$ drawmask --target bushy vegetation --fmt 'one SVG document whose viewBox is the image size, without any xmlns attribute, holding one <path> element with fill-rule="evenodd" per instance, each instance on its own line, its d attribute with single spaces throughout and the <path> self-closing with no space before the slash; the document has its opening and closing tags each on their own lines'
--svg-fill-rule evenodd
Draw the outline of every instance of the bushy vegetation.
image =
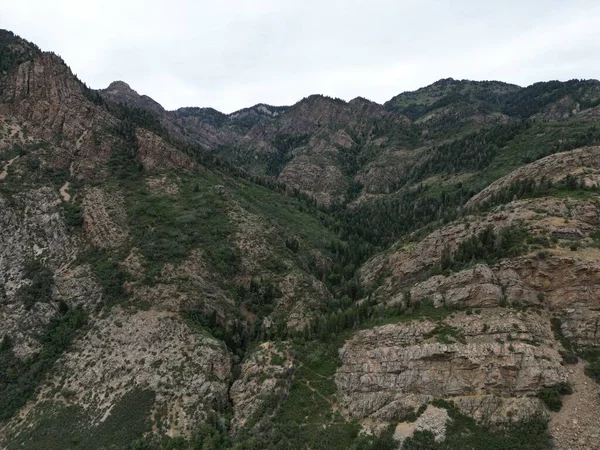
<svg viewBox="0 0 600 450">
<path fill-rule="evenodd" d="M 17 293 L 17 299 L 23 303 L 27 309 L 31 309 L 35 303 L 40 302 L 46 303 L 51 301 L 52 295 L 52 291 L 54 284 L 53 274 L 51 270 L 44 266 L 37 260 L 33 260 L 26 263 L 24 269 L 24 277 L 31 282 L 22 286 Z"/>
<path fill-rule="evenodd" d="M 370 244 L 371 250 L 384 248 L 400 238 L 427 225 L 434 226 L 457 218 L 460 213 L 459 207 L 477 192 L 463 186 L 454 186 L 455 189 L 430 194 L 431 190 L 427 185 L 419 185 L 414 188 L 403 190 L 398 195 L 382 200 L 362 205 L 355 209 L 342 209 L 338 212 L 341 237 L 350 241 L 359 240 L 364 242 L 357 250 L 361 248 L 370 248 L 365 244 Z"/>
<path fill-rule="evenodd" d="M 529 121 L 516 121 L 503 125 L 499 125 L 490 129 L 472 133 L 460 139 L 443 144 L 433 149 L 424 162 L 413 167 L 406 176 L 405 180 L 422 180 L 434 174 L 444 173 L 449 174 L 481 170 L 491 164 L 502 148 L 508 145 L 511 140 L 532 126 Z"/>
<path fill-rule="evenodd" d="M 573 393 L 573 390 L 570 384 L 562 382 L 554 386 L 542 389 L 537 395 L 546 405 L 551 411 L 559 411 L 562 406 L 562 402 L 561 397 L 565 395 L 569 395 Z"/>
<path fill-rule="evenodd" d="M 520 166 L 555 153 L 600 143 L 600 128 L 595 124 L 574 119 L 561 122 L 515 121 L 470 133 L 433 148 L 430 153 L 389 187 L 392 194 L 380 200 L 363 204 L 349 210 L 342 205 L 334 205 L 332 211 L 337 219 L 343 238 L 350 241 L 354 236 L 376 249 L 384 248 L 407 234 L 426 226 L 431 229 L 453 220 L 465 214 L 463 207 L 470 198 L 492 182 Z M 523 198 L 530 196 L 551 195 L 564 190 L 575 192 L 580 191 L 580 186 L 571 186 L 565 182 L 549 185 L 547 180 L 542 180 L 537 186 L 521 184 L 505 191 L 491 201 L 488 206 L 513 200 L 508 195 L 520 190 Z M 449 180 L 444 184 L 438 185 L 427 182 L 432 177 Z M 466 180 L 452 183 L 451 177 L 462 174 L 469 175 Z"/>
<path fill-rule="evenodd" d="M 106 102 L 106 107 L 114 116 L 120 119 L 120 123 L 114 131 L 118 135 L 126 137 L 131 129 L 142 128 L 151 131 L 160 136 L 167 136 L 168 134 L 166 130 L 161 123 L 157 115 L 147 110 L 130 105 L 119 103 Z"/>
<path fill-rule="evenodd" d="M 562 330 L 562 324 L 559 317 L 553 317 L 551 321 L 552 328 L 555 335 L 556 339 L 560 341 L 563 348 L 560 352 L 561 355 L 565 364 L 576 364 L 580 358 L 584 359 L 587 363 L 585 370 L 586 375 L 593 379 L 600 385 L 600 349 L 593 346 L 579 346 L 565 336 Z"/>
<path fill-rule="evenodd" d="M 112 253 L 92 247 L 87 252 L 79 257 L 82 262 L 90 263 L 93 271 L 103 290 L 103 301 L 104 305 L 111 306 L 122 302 L 128 299 L 129 295 L 124 288 L 124 284 L 130 278 L 120 265 L 122 255 Z"/>
<path fill-rule="evenodd" d="M 129 184 L 127 192 L 127 211 L 132 237 L 132 244 L 140 250 L 148 264 L 148 274 L 152 276 L 158 274 L 165 263 L 178 263 L 189 257 L 192 249 L 201 249 L 204 257 L 220 275 L 229 277 L 237 273 L 240 257 L 233 241 L 234 226 L 228 216 L 229 204 L 225 193 L 216 183 L 212 184 L 209 179 L 199 177 L 195 180 L 189 179 L 183 183 L 177 196 L 169 197 L 152 193 L 141 183 Z"/>
<path fill-rule="evenodd" d="M 473 450 L 487 449 L 492 450 L 547 450 L 552 448 L 552 440 L 547 428 L 547 422 L 540 418 L 535 418 L 529 421 L 508 425 L 505 429 L 493 430 L 479 425 L 472 419 L 460 413 L 453 404 L 443 401 L 433 401 L 434 406 L 447 408 L 451 420 L 447 423 L 446 438 L 443 442 L 435 442 L 433 434 L 427 431 L 417 431 L 412 437 L 405 440 L 402 449 L 407 450 L 454 450 L 458 449 Z"/>
<path fill-rule="evenodd" d="M 588 364 L 585 369 L 585 372 L 588 376 L 596 381 L 596 383 L 600 384 L 600 349 L 593 347 L 588 347 L 578 350 L 581 357 L 586 360 Z"/>
<path fill-rule="evenodd" d="M 529 179 L 527 178 L 515 181 L 494 193 L 489 199 L 474 208 L 475 211 L 483 211 L 488 210 L 495 206 L 505 204 L 515 200 L 531 198 L 536 198 L 548 196 L 558 196 L 565 194 L 575 197 L 586 198 L 586 194 L 590 195 L 598 192 L 597 188 L 593 186 L 586 186 L 582 181 L 571 175 L 567 175 L 563 180 L 557 181 L 553 181 L 543 177 L 539 180 Z"/>
<path fill-rule="evenodd" d="M 81 307 L 68 309 L 56 315 L 39 338 L 42 349 L 24 361 L 14 355 L 12 339 L 8 336 L 4 337 L 0 346 L 0 421 L 7 420 L 31 398 L 40 383 L 52 368 L 56 360 L 69 346 L 77 331 L 87 323 L 87 314 Z"/>
<path fill-rule="evenodd" d="M 72 202 L 62 202 L 62 208 L 63 218 L 66 226 L 71 229 L 76 229 L 82 226 L 83 222 L 83 212 L 80 206 L 76 202 L 70 201 Z"/>
<path fill-rule="evenodd" d="M 276 152 L 271 154 L 267 154 L 266 169 L 266 175 L 277 177 L 280 173 L 286 163 L 290 161 L 292 157 L 291 152 L 296 148 L 301 147 L 307 144 L 310 136 L 306 134 L 296 135 L 282 134 L 278 134 L 271 144 L 276 148 Z"/>
<path fill-rule="evenodd" d="M 279 408 L 276 415 L 269 419 L 269 414 L 262 414 L 262 421 L 257 428 L 248 428 L 242 431 L 232 448 L 241 449 L 250 448 L 274 450 L 281 449 L 314 448 L 377 450 L 395 449 L 397 445 L 391 437 L 391 431 L 378 438 L 373 436 L 359 436 L 360 426 L 356 423 L 346 421 L 339 413 L 333 410 L 332 405 L 335 398 L 336 386 L 333 378 L 337 367 L 337 352 L 349 333 L 341 333 L 326 341 L 297 341 L 295 347 L 298 369 L 295 373 L 289 395 L 286 399 L 277 399 L 272 403 L 271 408 Z"/>
<path fill-rule="evenodd" d="M 598 85 L 597 80 L 579 80 L 575 79 L 564 82 L 558 81 L 539 82 L 522 89 L 501 83 L 491 81 L 475 82 L 467 80 L 453 80 L 449 79 L 438 81 L 432 85 L 413 92 L 401 94 L 393 99 L 386 105 L 388 109 L 400 112 L 414 119 L 418 119 L 430 112 L 450 106 L 458 107 L 466 105 L 470 106 L 474 105 L 484 112 L 500 112 L 512 117 L 526 119 L 541 111 L 549 105 L 565 97 L 569 96 L 586 108 L 597 106 L 600 102 L 600 98 L 596 97 L 588 98 L 585 94 L 586 90 Z"/>
<path fill-rule="evenodd" d="M 583 108 L 587 108 L 600 105 L 600 97 L 590 102 L 582 98 L 579 94 L 585 86 L 592 86 L 598 82 L 594 80 L 587 81 L 574 79 L 566 82 L 557 81 L 539 82 L 508 96 L 502 109 L 508 115 L 527 118 L 538 112 L 551 103 L 555 102 L 569 95 L 581 103 Z"/>
<path fill-rule="evenodd" d="M 108 166 L 111 171 L 118 179 L 127 180 L 135 180 L 141 178 L 143 167 L 139 158 L 138 147 L 138 143 L 136 133 L 137 125 L 135 121 L 128 117 L 118 123 L 113 131 L 116 136 L 120 138 L 113 146 Z"/>
<path fill-rule="evenodd" d="M 135 388 L 129 391 L 115 403 L 106 419 L 99 424 L 93 425 L 92 418 L 83 408 L 73 405 L 58 406 L 47 403 L 38 411 L 35 426 L 23 430 L 11 440 L 7 448 L 9 450 L 40 448 L 51 450 L 79 449 L 116 450 L 129 450 L 145 448 L 139 446 L 142 436 L 151 431 L 150 414 L 155 401 L 155 393 L 151 390 Z M 171 447 L 181 449 L 186 447 Z"/>
<path fill-rule="evenodd" d="M 260 318 L 267 317 L 272 313 L 275 305 L 275 300 L 283 295 L 278 287 L 272 282 L 268 281 L 264 282 L 254 277 L 250 282 L 248 290 L 242 285 L 235 286 L 235 298 L 247 308 L 251 312 Z"/>
<path fill-rule="evenodd" d="M 551 320 L 551 324 L 555 337 L 561 344 L 564 349 L 560 351 L 561 356 L 565 364 L 576 364 L 579 360 L 577 353 L 577 349 L 570 340 L 566 338 L 562 330 L 562 323 L 559 317 L 553 317 Z"/>
<path fill-rule="evenodd" d="M 449 344 L 457 342 L 464 344 L 466 343 L 462 330 L 443 324 L 439 324 L 435 329 L 428 333 L 423 336 L 426 338 L 435 337 L 437 341 L 443 344 Z"/>
<path fill-rule="evenodd" d="M 525 229 L 518 227 L 508 227 L 494 232 L 493 227 L 489 227 L 461 242 L 454 251 L 450 251 L 450 247 L 445 247 L 442 253 L 440 264 L 441 270 L 445 271 L 449 270 L 458 271 L 471 264 L 479 262 L 484 262 L 491 265 L 503 258 L 516 256 L 526 249 L 525 242 L 528 234 Z"/>
</svg>

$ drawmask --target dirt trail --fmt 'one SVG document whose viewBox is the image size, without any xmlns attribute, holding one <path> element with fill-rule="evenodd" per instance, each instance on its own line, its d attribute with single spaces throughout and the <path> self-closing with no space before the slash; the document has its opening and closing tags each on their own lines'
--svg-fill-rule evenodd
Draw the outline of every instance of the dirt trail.
<svg viewBox="0 0 600 450">
<path fill-rule="evenodd" d="M 18 156 L 15 157 L 7 162 L 4 167 L 2 172 L 0 174 L 0 180 L 4 180 L 7 177 L 8 173 L 8 169 L 12 163 L 20 157 Z"/>
<path fill-rule="evenodd" d="M 600 406 L 599 387 L 594 381 L 585 375 L 584 370 L 585 365 L 581 362 L 576 365 L 569 367 L 569 380 L 574 390 L 573 394 L 562 398 L 563 405 L 560 411 L 552 414 L 549 425 L 549 429 L 555 441 L 555 450 L 581 450 L 600 449 L 600 428 L 597 421 L 600 416 Z"/>
<path fill-rule="evenodd" d="M 71 199 L 71 197 L 67 190 L 69 187 L 70 183 L 67 181 L 60 189 L 60 193 L 64 201 L 67 202 Z"/>
</svg>

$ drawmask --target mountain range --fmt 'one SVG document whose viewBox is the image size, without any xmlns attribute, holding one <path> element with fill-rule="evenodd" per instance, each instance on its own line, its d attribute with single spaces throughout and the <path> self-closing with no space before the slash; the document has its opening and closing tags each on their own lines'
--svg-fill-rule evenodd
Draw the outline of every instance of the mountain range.
<svg viewBox="0 0 600 450">
<path fill-rule="evenodd" d="M 314 94 L 290 106 L 255 105 L 227 115 L 211 108 L 188 107 L 170 111 L 120 80 L 96 91 L 78 79 L 61 58 L 5 30 L 0 30 L 0 447 L 8 449 L 481 449 L 600 449 L 598 432 L 600 365 L 600 82 L 595 80 L 548 81 L 522 87 L 501 82 L 444 79 L 416 91 L 401 93 L 382 105 L 360 97 L 347 101 Z"/>
</svg>

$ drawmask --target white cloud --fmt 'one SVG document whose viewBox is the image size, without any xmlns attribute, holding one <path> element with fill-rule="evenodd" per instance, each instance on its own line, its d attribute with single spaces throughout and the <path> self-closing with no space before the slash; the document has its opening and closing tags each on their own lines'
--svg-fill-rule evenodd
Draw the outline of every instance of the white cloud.
<svg viewBox="0 0 600 450">
<path fill-rule="evenodd" d="M 257 103 L 288 104 L 313 93 L 321 93 L 346 99 L 362 96 L 382 102 L 403 91 L 417 88 L 444 77 L 503 80 L 524 85 L 540 80 L 598 77 L 600 66 L 600 5 L 596 0 L 507 0 L 503 2 L 415 0 L 304 0 L 234 0 L 219 2 L 183 0 L 159 1 L 124 0 L 86 1 L 60 0 L 52 2 L 29 0 L 0 4 L 0 24 L 45 49 L 58 52 L 87 85 L 100 89 L 116 79 L 124 80 L 141 93 L 149 95 L 169 108 L 191 105 L 212 106 L 227 112 Z"/>
</svg>

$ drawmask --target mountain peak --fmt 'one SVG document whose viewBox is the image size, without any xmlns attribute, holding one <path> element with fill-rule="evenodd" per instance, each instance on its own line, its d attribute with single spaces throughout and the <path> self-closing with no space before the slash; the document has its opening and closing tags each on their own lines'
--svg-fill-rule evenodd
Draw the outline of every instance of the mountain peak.
<svg viewBox="0 0 600 450">
<path fill-rule="evenodd" d="M 150 97 L 146 95 L 141 95 L 127 83 L 121 80 L 118 80 L 111 82 L 107 88 L 99 90 L 100 94 L 107 100 L 117 103 L 123 103 L 132 106 L 152 111 L 159 114 L 165 111 L 161 105 Z"/>
<path fill-rule="evenodd" d="M 116 80 L 109 84 L 109 86 L 104 90 L 117 91 L 130 91 L 137 94 L 137 92 L 131 88 L 129 84 L 125 82 L 120 80 Z"/>
</svg>

